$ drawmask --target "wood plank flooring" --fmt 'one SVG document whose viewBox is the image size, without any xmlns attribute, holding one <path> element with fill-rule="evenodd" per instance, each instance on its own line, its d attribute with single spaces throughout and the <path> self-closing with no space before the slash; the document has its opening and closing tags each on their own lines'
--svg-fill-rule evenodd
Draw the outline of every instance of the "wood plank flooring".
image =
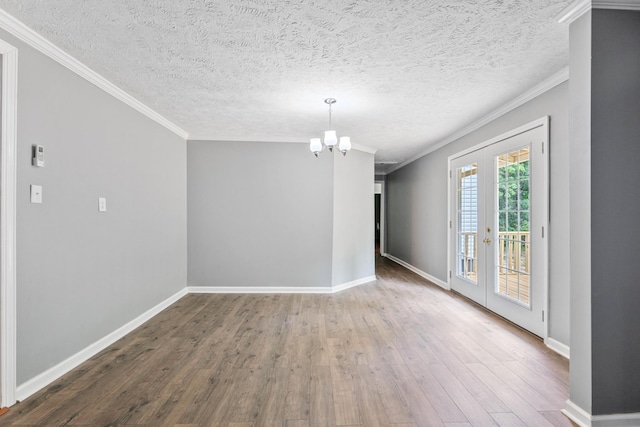
<svg viewBox="0 0 640 427">
<path fill-rule="evenodd" d="M 214 294 L 188 295 L 121 340 L 0 417 L 1 426 L 221 426 L 228 427 L 403 426 L 572 426 L 560 412 L 568 395 L 568 362 L 548 349 L 538 339 L 455 294 L 446 292 L 390 261 L 377 257 L 377 281 L 333 295 L 220 295 Z"/>
</svg>

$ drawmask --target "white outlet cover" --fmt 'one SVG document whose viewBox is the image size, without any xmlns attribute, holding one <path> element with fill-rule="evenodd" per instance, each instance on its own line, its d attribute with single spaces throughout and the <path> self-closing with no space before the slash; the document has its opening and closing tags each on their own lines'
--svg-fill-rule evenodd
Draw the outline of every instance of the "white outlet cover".
<svg viewBox="0 0 640 427">
<path fill-rule="evenodd" d="M 30 187 L 30 191 L 31 203 L 37 204 L 41 204 L 42 202 L 42 186 L 38 185 L 31 185 Z"/>
<path fill-rule="evenodd" d="M 107 211 L 106 198 L 102 197 L 100 197 L 99 200 L 99 212 L 105 212 Z"/>
</svg>

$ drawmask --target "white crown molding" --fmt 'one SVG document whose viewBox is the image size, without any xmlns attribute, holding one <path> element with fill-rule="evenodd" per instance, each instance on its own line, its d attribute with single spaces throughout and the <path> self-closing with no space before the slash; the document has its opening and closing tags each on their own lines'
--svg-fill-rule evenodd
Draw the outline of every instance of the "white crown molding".
<svg viewBox="0 0 640 427">
<path fill-rule="evenodd" d="M 589 0 L 576 0 L 557 15 L 556 20 L 562 24 L 570 24 L 576 20 L 584 14 L 592 9 L 604 9 L 621 10 L 640 11 L 640 0 L 634 0 L 621 1 L 603 0 L 593 1 Z"/>
<path fill-rule="evenodd" d="M 590 10 L 591 10 L 591 0 L 577 0 L 570 4 L 557 15 L 556 18 L 557 22 L 561 24 L 569 24 L 571 23 Z"/>
<path fill-rule="evenodd" d="M 413 272 L 442 288 L 446 290 L 450 290 L 449 284 L 425 272 L 402 260 L 389 254 L 385 254 L 381 256 L 383 256 L 391 260 Z"/>
<path fill-rule="evenodd" d="M 188 133 L 167 119 L 110 82 L 100 75 L 83 64 L 6 12 L 0 8 L 0 27 L 27 44 L 49 57 L 117 99 L 161 125 L 185 140 L 188 138 Z"/>
<path fill-rule="evenodd" d="M 593 2 L 593 8 L 600 9 L 625 10 L 634 11 L 640 11 L 640 0 L 617 1 L 599 0 Z"/>
<path fill-rule="evenodd" d="M 216 136 L 197 134 L 194 135 L 190 134 L 187 141 L 225 142 L 234 142 L 257 143 L 284 143 L 305 144 L 309 144 L 309 141 L 299 137 L 280 137 L 268 138 L 252 136 L 244 138 L 232 137 Z"/>
<path fill-rule="evenodd" d="M 569 70 L 567 66 L 511 101 L 491 113 L 463 128 L 457 132 L 442 140 L 429 146 L 429 148 L 389 169 L 385 174 L 385 176 L 451 143 L 491 122 L 537 97 L 550 90 L 569 79 Z"/>
<path fill-rule="evenodd" d="M 359 144 L 352 144 L 352 149 L 372 154 L 375 154 L 378 150 L 374 148 Z"/>
<path fill-rule="evenodd" d="M 17 296 L 16 273 L 16 188 L 17 166 L 17 96 L 18 74 L 18 50 L 0 39 L 0 54 L 2 58 L 2 70 L 0 91 L 2 92 L 2 97 L 0 110 L 1 146 L 0 186 L 2 190 L 0 194 L 0 379 L 0 407 L 8 407 L 16 403 L 16 361 L 17 336 L 16 321 L 17 311 L 16 304 Z"/>
<path fill-rule="evenodd" d="M 294 137 L 270 138 L 233 138 L 209 137 L 205 135 L 189 135 L 187 142 L 195 141 L 216 142 L 234 142 L 257 143 L 284 143 L 305 144 L 309 144 L 309 141 Z M 352 144 L 352 149 L 372 154 L 376 153 L 378 149 L 359 144 Z"/>
<path fill-rule="evenodd" d="M 131 321 L 70 357 L 22 384 L 17 389 L 17 399 L 21 401 L 32 395 L 101 351 L 137 328 L 183 297 L 187 294 L 187 289 L 184 288 L 158 304 Z"/>
</svg>

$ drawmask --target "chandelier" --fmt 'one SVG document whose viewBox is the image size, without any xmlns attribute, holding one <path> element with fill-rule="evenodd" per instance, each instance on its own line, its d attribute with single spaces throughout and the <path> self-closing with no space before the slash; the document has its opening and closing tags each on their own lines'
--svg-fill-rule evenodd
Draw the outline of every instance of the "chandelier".
<svg viewBox="0 0 640 427">
<path fill-rule="evenodd" d="M 337 145 L 338 150 L 344 155 L 351 149 L 350 137 L 346 136 L 343 136 L 338 139 L 335 130 L 327 130 L 324 134 L 324 141 L 319 138 L 310 138 L 310 150 L 316 157 L 326 148 L 328 148 L 330 152 L 333 152 L 333 148 Z M 328 98 L 323 101 L 329 105 L 329 129 L 332 129 L 331 119 L 332 117 L 332 105 L 338 101 L 333 98 Z"/>
</svg>

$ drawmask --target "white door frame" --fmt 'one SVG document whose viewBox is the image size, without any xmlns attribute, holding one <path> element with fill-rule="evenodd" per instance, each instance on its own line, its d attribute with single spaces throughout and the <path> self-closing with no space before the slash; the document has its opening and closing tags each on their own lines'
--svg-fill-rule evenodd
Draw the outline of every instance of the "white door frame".
<svg viewBox="0 0 640 427">
<path fill-rule="evenodd" d="M 16 230 L 17 124 L 17 90 L 18 68 L 18 52 L 16 48 L 0 39 L 0 54 L 2 58 L 1 99 L 1 134 L 0 197 L 0 393 L 1 407 L 9 407 L 16 403 Z"/>
<path fill-rule="evenodd" d="M 449 175 L 447 192 L 448 196 L 447 202 L 449 226 L 448 225 L 447 251 L 448 269 L 449 273 L 447 281 L 449 288 L 451 288 L 452 273 L 455 260 L 452 260 L 451 253 L 452 245 L 450 232 L 453 222 L 453 213 L 451 207 L 452 176 L 451 161 L 463 155 L 476 151 L 514 136 L 528 131 L 541 126 L 545 129 L 544 136 L 545 140 L 543 145 L 545 153 L 544 160 L 545 164 L 543 168 L 544 172 L 543 185 L 549 191 L 549 116 L 545 116 L 505 133 L 491 139 L 452 155 L 448 157 L 448 173 Z M 543 291 L 544 333 L 543 337 L 545 344 L 548 344 L 549 332 L 548 310 L 549 300 L 549 259 L 548 255 L 549 239 L 549 201 L 547 196 L 542 201 L 544 204 L 543 211 L 547 213 L 542 223 L 544 229 L 545 235 L 543 242 L 543 261 L 540 267 L 543 280 Z"/>
</svg>

